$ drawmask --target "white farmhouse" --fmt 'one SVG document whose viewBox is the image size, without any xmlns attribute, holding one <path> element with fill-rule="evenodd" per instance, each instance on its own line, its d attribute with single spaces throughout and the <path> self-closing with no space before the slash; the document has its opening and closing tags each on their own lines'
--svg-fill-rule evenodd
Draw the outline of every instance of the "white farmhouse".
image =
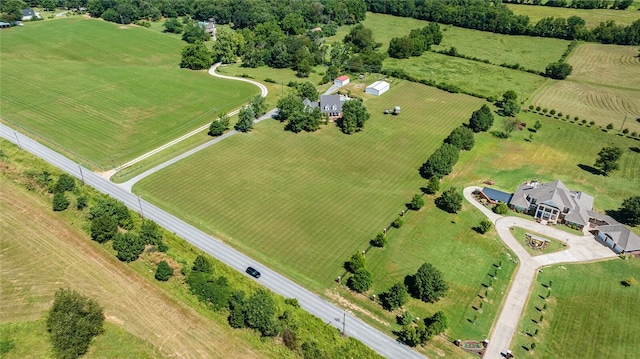
<svg viewBox="0 0 640 359">
<path fill-rule="evenodd" d="M 379 96 L 388 91 L 390 86 L 388 82 L 382 81 L 376 81 L 370 85 L 366 88 L 365 93 L 370 94 L 377 96 Z"/>
</svg>

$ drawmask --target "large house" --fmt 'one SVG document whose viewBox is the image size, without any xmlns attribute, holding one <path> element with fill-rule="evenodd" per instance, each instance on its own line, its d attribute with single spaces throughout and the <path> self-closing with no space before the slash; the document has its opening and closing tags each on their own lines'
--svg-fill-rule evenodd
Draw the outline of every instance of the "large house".
<svg viewBox="0 0 640 359">
<path fill-rule="evenodd" d="M 617 253 L 621 254 L 626 253 L 640 255 L 640 237 L 628 228 L 607 215 L 601 214 L 593 211 L 593 197 L 583 192 L 569 190 L 561 181 L 557 180 L 552 182 L 542 183 L 535 181 L 525 183 L 519 186 L 513 195 L 486 187 L 479 193 L 491 203 L 503 202 L 508 204 L 512 209 L 532 215 L 541 222 L 554 224 L 563 223 L 569 226 L 586 232 L 591 231 L 597 239 Z"/>
<path fill-rule="evenodd" d="M 334 121 L 342 117 L 342 97 L 337 94 L 333 95 L 322 95 L 319 97 L 319 101 L 310 101 L 309 99 L 305 99 L 303 102 L 304 105 L 312 108 L 319 107 L 322 113 L 328 116 L 330 121 Z"/>
<path fill-rule="evenodd" d="M 536 218 L 549 223 L 563 223 L 581 230 L 589 224 L 589 216 L 588 211 L 592 211 L 593 207 L 593 197 L 583 192 L 569 190 L 561 181 L 557 180 L 549 183 L 529 182 L 520 185 L 508 203 L 515 210 L 525 212 L 531 214 Z"/>
</svg>

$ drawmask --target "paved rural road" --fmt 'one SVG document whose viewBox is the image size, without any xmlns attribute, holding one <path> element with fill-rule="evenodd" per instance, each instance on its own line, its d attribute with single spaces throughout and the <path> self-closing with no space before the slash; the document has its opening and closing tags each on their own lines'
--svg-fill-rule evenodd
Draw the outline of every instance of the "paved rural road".
<svg viewBox="0 0 640 359">
<path fill-rule="evenodd" d="M 503 305 L 498 319 L 494 324 L 489 343 L 482 358 L 493 359 L 501 359 L 510 347 L 516 332 L 538 270 L 543 266 L 562 263 L 573 263 L 608 259 L 618 257 L 614 252 L 595 241 L 592 235 L 581 236 L 562 231 L 556 228 L 519 217 L 501 216 L 491 211 L 473 198 L 472 193 L 478 187 L 468 187 L 464 189 L 464 197 L 490 219 L 494 224 L 497 232 L 502 240 L 516 255 L 520 263 Z M 516 226 L 553 238 L 568 244 L 570 248 L 558 252 L 532 257 L 513 235 L 510 228 Z"/>
<path fill-rule="evenodd" d="M 104 177 L 109 178 L 116 173 L 158 153 L 159 152 L 172 146 L 191 137 L 208 129 L 211 124 L 206 124 L 157 148 L 150 151 L 124 164 L 119 166 L 112 170 L 108 171 L 103 174 Z M 216 63 L 207 71 L 211 76 L 226 79 L 251 83 L 260 89 L 262 98 L 268 96 L 268 90 L 266 86 L 256 81 L 248 79 L 217 74 L 216 70 L 222 63 Z M 230 117 L 238 114 L 240 109 L 236 109 L 226 114 Z M 264 118 L 261 117 L 259 120 Z"/>
<path fill-rule="evenodd" d="M 23 149 L 41 158 L 71 175 L 83 180 L 86 184 L 123 202 L 130 208 L 155 221 L 160 225 L 237 270 L 243 273 L 248 266 L 253 266 L 262 272 L 262 276 L 256 282 L 285 297 L 298 299 L 301 307 L 339 330 L 343 328 L 343 315 L 346 315 L 345 334 L 354 337 L 385 357 L 402 359 L 409 358 L 425 358 L 407 346 L 400 343 L 339 308 L 274 271 L 174 216 L 143 200 L 99 175 L 85 168 L 58 153 L 0 123 L 0 137 L 17 144 Z"/>
</svg>

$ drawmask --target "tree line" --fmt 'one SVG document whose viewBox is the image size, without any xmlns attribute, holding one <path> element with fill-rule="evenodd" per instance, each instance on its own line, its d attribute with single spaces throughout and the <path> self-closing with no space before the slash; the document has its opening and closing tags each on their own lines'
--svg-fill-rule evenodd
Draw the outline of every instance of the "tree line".
<svg viewBox="0 0 640 359">
<path fill-rule="evenodd" d="M 365 0 L 368 10 L 373 12 L 413 18 L 484 31 L 513 35 L 526 35 L 547 37 L 624 45 L 640 45 L 640 18 L 628 26 L 617 25 L 614 21 L 601 22 L 595 29 L 587 30 L 585 20 L 577 16 L 572 16 L 566 19 L 553 17 L 544 18 L 532 25 L 528 16 L 516 15 L 505 5 L 492 0 L 429 0 L 421 1 L 389 0 Z"/>
<path fill-rule="evenodd" d="M 543 3 L 542 0 L 501 0 L 505 3 L 532 5 L 536 5 L 552 7 L 574 8 L 581 9 L 603 9 L 626 10 L 633 2 L 633 0 L 570 0 L 548 0 Z"/>
</svg>

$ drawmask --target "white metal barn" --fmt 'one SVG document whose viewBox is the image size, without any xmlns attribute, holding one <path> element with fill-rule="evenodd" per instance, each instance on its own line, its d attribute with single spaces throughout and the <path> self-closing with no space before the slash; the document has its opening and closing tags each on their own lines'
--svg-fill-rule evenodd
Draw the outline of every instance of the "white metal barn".
<svg viewBox="0 0 640 359">
<path fill-rule="evenodd" d="M 366 88 L 365 93 L 370 94 L 377 96 L 379 96 L 388 91 L 390 86 L 388 82 L 382 81 L 376 81 L 370 85 Z"/>
</svg>

